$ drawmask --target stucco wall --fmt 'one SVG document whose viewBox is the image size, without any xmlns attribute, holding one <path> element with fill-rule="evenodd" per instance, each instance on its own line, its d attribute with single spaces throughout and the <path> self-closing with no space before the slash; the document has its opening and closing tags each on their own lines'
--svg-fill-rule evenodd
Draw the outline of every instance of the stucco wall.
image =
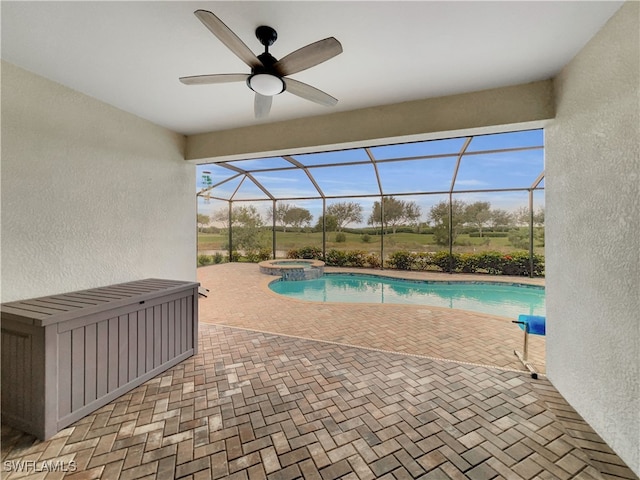
<svg viewBox="0 0 640 480">
<path fill-rule="evenodd" d="M 639 2 L 627 2 L 555 80 L 557 120 L 546 130 L 546 182 L 547 360 L 547 375 L 558 390 L 636 472 L 640 474 L 640 346 L 640 222 L 639 159 L 640 155 L 639 72 L 640 47 Z"/>
<path fill-rule="evenodd" d="M 2 302 L 152 277 L 195 280 L 195 166 L 183 161 L 184 137 L 50 81 L 3 62 L 2 71 L 1 256 Z"/>
</svg>

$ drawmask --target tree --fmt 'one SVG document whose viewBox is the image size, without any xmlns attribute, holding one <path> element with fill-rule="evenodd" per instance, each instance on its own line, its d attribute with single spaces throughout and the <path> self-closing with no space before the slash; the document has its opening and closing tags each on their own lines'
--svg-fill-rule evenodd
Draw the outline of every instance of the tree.
<svg viewBox="0 0 640 480">
<path fill-rule="evenodd" d="M 528 249 L 530 240 L 529 226 L 531 221 L 531 213 L 528 206 L 524 206 L 518 208 L 513 215 L 518 225 L 527 228 L 522 228 L 510 231 L 509 236 L 509 242 L 514 246 L 518 248 L 524 248 Z M 534 238 L 538 240 L 540 246 L 544 246 L 544 220 L 545 214 L 543 206 L 533 212 L 533 232 Z"/>
<path fill-rule="evenodd" d="M 519 208 L 514 212 L 514 217 L 517 223 L 522 226 L 528 226 L 530 222 L 530 211 L 528 207 L 524 206 Z M 533 217 L 533 221 L 534 225 L 540 226 L 544 225 L 545 212 L 543 206 L 537 209 L 539 210 L 534 211 Z"/>
<path fill-rule="evenodd" d="M 489 221 L 490 225 L 494 228 L 507 227 L 511 226 L 513 222 L 513 215 L 509 212 L 505 210 L 497 209 L 491 210 L 491 217 Z"/>
<path fill-rule="evenodd" d="M 326 210 L 326 214 L 335 217 L 337 231 L 341 231 L 344 227 L 350 223 L 355 223 L 362 222 L 363 217 L 362 216 L 363 208 L 358 202 L 337 202 L 328 206 Z"/>
<path fill-rule="evenodd" d="M 517 228 L 513 229 L 509 232 L 508 239 L 511 245 L 519 249 L 529 249 L 529 232 L 527 228 Z"/>
<path fill-rule="evenodd" d="M 197 213 L 197 221 L 198 229 L 201 230 L 205 225 L 209 224 L 210 220 L 210 217 L 206 215 Z"/>
<path fill-rule="evenodd" d="M 324 227 L 326 231 L 332 232 L 333 231 L 337 231 L 338 227 L 337 219 L 331 215 L 326 215 L 326 217 L 320 216 L 314 228 L 315 232 L 316 231 L 322 232 L 323 228 L 323 219 L 326 218 Z"/>
<path fill-rule="evenodd" d="M 437 244 L 444 245 L 449 245 L 449 201 L 442 201 L 430 208 L 430 218 L 434 226 L 434 237 Z M 465 221 L 465 215 L 466 203 L 457 199 L 452 201 L 452 243 L 454 242 L 461 228 Z"/>
<path fill-rule="evenodd" d="M 283 202 L 277 202 L 276 206 L 275 215 L 275 220 L 276 224 L 280 224 L 283 228 L 283 232 L 286 232 L 286 228 L 287 224 L 285 222 L 285 218 L 288 212 L 292 207 L 290 204 Z M 270 206 L 268 210 L 268 219 L 274 220 L 273 206 Z"/>
<path fill-rule="evenodd" d="M 211 217 L 213 221 L 222 224 L 223 228 L 227 229 L 229 226 L 229 212 L 228 208 L 219 208 L 214 211 L 212 217 Z"/>
<path fill-rule="evenodd" d="M 529 225 L 530 221 L 530 212 L 528 206 L 522 206 L 515 210 L 513 215 L 515 222 L 516 220 L 517 225 L 522 226 Z"/>
<path fill-rule="evenodd" d="M 404 221 L 406 224 L 418 226 L 420 218 L 422 214 L 420 206 L 417 203 L 410 201 L 403 202 L 404 206 L 404 211 L 403 213 Z"/>
<path fill-rule="evenodd" d="M 251 205 L 247 206 L 243 205 L 234 207 L 232 213 L 232 224 L 233 226 L 257 228 L 264 226 L 263 219 L 255 206 Z"/>
<path fill-rule="evenodd" d="M 394 235 L 398 226 L 408 224 L 415 224 L 419 219 L 421 215 L 421 208 L 414 202 L 404 201 L 391 197 L 383 197 L 383 213 L 384 217 L 382 220 L 384 230 L 391 226 Z M 375 201 L 373 207 L 372 212 L 368 220 L 368 224 L 375 226 L 380 225 L 381 217 L 381 202 Z"/>
<path fill-rule="evenodd" d="M 290 225 L 294 228 L 300 229 L 303 225 L 310 225 L 313 218 L 312 214 L 306 209 L 299 207 L 290 207 L 286 212 L 283 218 L 283 225 Z"/>
<path fill-rule="evenodd" d="M 248 206 L 237 206 L 233 208 L 232 217 L 233 243 L 234 247 L 246 250 L 254 250 L 264 246 L 264 241 L 262 229 L 264 223 L 262 218 L 256 207 L 252 205 Z"/>
<path fill-rule="evenodd" d="M 534 212 L 533 221 L 534 225 L 540 226 L 544 226 L 545 218 L 545 212 L 543 207 L 541 207 L 536 211 Z"/>
<path fill-rule="evenodd" d="M 533 220 L 534 224 L 537 228 L 534 228 L 534 237 L 540 242 L 539 245 L 545 247 L 545 231 L 544 227 L 545 215 L 544 207 L 540 207 L 535 213 L 534 211 L 534 216 Z"/>
<path fill-rule="evenodd" d="M 466 222 L 477 228 L 479 232 L 479 236 L 482 237 L 482 230 L 487 223 L 491 218 L 491 206 L 489 202 L 484 202 L 478 201 L 465 206 L 465 212 Z"/>
</svg>

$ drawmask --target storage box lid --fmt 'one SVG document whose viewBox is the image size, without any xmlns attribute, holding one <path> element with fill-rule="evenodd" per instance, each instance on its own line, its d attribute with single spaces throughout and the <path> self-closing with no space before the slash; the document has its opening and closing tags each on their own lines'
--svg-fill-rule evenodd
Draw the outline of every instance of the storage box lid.
<svg viewBox="0 0 640 480">
<path fill-rule="evenodd" d="M 5 303 L 0 305 L 2 319 L 20 321 L 31 325 L 44 326 L 134 303 L 143 302 L 164 295 L 198 287 L 198 283 L 194 282 L 160 279 L 145 279 L 125 283 L 79 291 Z"/>
</svg>

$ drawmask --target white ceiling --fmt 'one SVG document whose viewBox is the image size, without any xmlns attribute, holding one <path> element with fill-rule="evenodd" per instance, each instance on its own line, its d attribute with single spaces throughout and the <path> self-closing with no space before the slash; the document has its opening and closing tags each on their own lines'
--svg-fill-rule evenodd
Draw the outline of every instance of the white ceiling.
<svg viewBox="0 0 640 480">
<path fill-rule="evenodd" d="M 192 134 L 459 93 L 547 79 L 559 72 L 624 2 L 554 1 L 517 2 L 449 1 L 416 2 L 343 1 L 174 2 L 1 2 L 2 59 L 182 134 Z M 279 38 L 269 51 L 277 58 L 319 39 L 334 35 L 342 44 L 345 52 L 329 61 L 293 76 L 340 99 L 337 105 L 328 109 L 285 92 L 275 98 L 269 119 L 257 121 L 253 116 L 253 94 L 244 83 L 186 86 L 177 81 L 180 76 L 216 73 L 249 73 L 249 68 L 214 37 L 192 13 L 197 9 L 208 9 L 222 19 L 257 55 L 263 51 L 253 31 L 262 23 L 276 28 Z"/>
</svg>

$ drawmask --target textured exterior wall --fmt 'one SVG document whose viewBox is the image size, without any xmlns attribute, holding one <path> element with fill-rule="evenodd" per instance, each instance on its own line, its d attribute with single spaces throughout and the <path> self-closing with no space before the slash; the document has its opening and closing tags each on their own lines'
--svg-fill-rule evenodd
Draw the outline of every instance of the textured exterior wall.
<svg viewBox="0 0 640 480">
<path fill-rule="evenodd" d="M 639 2 L 627 2 L 556 79 L 557 119 L 546 131 L 546 244 L 547 370 L 549 378 L 563 395 L 636 473 L 640 473 L 640 252 L 640 193 L 639 188 L 640 126 L 639 69 L 640 49 Z"/>
<path fill-rule="evenodd" d="M 1 212 L 2 246 L 1 256 L 2 302 L 100 286 L 152 277 L 195 281 L 195 166 L 184 161 L 184 137 L 62 86 L 3 62 L 2 67 L 2 129 Z"/>
</svg>

